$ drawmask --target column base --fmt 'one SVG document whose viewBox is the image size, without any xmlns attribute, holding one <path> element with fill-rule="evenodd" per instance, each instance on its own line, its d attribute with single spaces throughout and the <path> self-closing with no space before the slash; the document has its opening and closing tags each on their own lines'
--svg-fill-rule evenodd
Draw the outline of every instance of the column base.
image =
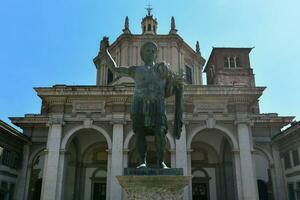
<svg viewBox="0 0 300 200">
<path fill-rule="evenodd" d="M 147 168 L 143 169 L 124 169 L 125 175 L 123 176 L 117 176 L 118 181 L 127 194 L 127 200 L 161 200 L 165 199 L 172 200 L 182 200 L 184 187 L 188 185 L 192 177 L 190 176 L 182 176 L 182 169 L 156 169 Z"/>
</svg>

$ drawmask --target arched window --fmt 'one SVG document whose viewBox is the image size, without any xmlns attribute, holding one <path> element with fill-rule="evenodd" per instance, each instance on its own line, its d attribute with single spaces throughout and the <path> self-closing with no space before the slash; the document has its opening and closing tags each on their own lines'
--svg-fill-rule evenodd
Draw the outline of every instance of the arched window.
<svg viewBox="0 0 300 200">
<path fill-rule="evenodd" d="M 107 75 L 107 84 L 111 83 L 113 80 L 113 74 L 111 70 L 109 69 L 108 68 Z"/>
<path fill-rule="evenodd" d="M 151 31 L 151 24 L 148 24 L 148 31 Z"/>
<path fill-rule="evenodd" d="M 192 83 L 192 71 L 191 67 L 190 67 L 186 65 L 185 68 L 186 78 L 186 82 L 190 83 L 191 85 Z"/>
</svg>

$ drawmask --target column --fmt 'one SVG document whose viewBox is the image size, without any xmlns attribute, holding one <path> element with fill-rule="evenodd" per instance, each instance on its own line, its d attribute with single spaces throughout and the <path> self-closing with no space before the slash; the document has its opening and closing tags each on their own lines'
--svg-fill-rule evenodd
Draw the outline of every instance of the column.
<svg viewBox="0 0 300 200">
<path fill-rule="evenodd" d="M 191 164 L 192 160 L 191 159 L 191 155 L 193 150 L 192 149 L 188 149 L 187 152 L 187 175 L 192 175 L 192 168 Z M 192 199 L 192 180 L 191 180 L 188 187 L 188 199 Z"/>
<path fill-rule="evenodd" d="M 113 124 L 113 136 L 112 147 L 111 168 L 111 176 L 110 195 L 110 199 L 115 200 L 121 200 L 122 198 L 122 189 L 116 177 L 117 176 L 119 176 L 123 174 L 123 124 L 119 123 L 115 123 L 117 124 Z"/>
<path fill-rule="evenodd" d="M 251 153 L 252 148 L 250 138 L 251 138 L 250 133 L 250 128 L 247 123 L 247 122 L 237 122 L 238 137 L 240 152 L 239 154 L 240 156 L 241 177 L 242 181 L 243 200 L 254 200 L 258 198 L 257 189 L 257 185 L 256 180 L 253 163 L 252 156 L 252 151 Z"/>
<path fill-rule="evenodd" d="M 287 192 L 285 183 L 286 183 L 284 175 L 284 170 L 281 163 L 281 159 L 279 153 L 278 145 L 277 144 L 273 144 L 272 147 L 272 153 L 274 160 L 274 169 L 271 171 L 274 171 L 274 175 L 272 172 L 273 179 L 275 179 L 275 182 L 272 183 L 274 184 L 273 188 L 275 188 L 273 195 L 275 200 L 287 199 Z"/>
<path fill-rule="evenodd" d="M 182 129 L 181 136 L 179 140 L 176 140 L 176 168 L 183 168 L 183 174 L 186 175 L 187 175 L 187 155 L 186 138 L 186 129 L 185 124 L 183 124 Z M 184 192 L 184 196 L 183 194 L 184 200 L 186 200 L 188 199 L 188 187 L 185 187 Z"/>
<path fill-rule="evenodd" d="M 27 179 L 30 179 L 30 177 L 28 177 L 28 170 L 29 154 L 30 148 L 29 144 L 25 144 L 23 148 L 23 153 L 22 168 L 18 176 L 17 182 L 16 185 L 16 190 L 17 188 L 16 195 L 16 199 L 23 200 L 25 199 L 25 193 L 27 193 L 25 188 L 29 188 L 30 187 L 26 186 Z"/>
<path fill-rule="evenodd" d="M 235 55 L 234 58 L 234 67 L 237 68 L 236 57 Z"/>
<path fill-rule="evenodd" d="M 242 183 L 241 174 L 240 157 L 239 151 L 238 149 L 234 149 L 232 150 L 233 154 L 233 162 L 234 167 L 235 177 L 234 185 L 236 189 L 236 198 L 237 200 L 242 199 L 243 196 L 242 191 Z"/>
<path fill-rule="evenodd" d="M 43 179 L 42 188 L 41 200 L 60 200 L 55 196 L 57 195 L 58 183 L 58 173 L 60 154 L 60 146 L 62 134 L 62 122 L 51 122 L 49 126 L 48 136 L 47 143 L 47 148 L 45 156 L 45 160 L 44 173 Z"/>
<path fill-rule="evenodd" d="M 107 161 L 107 178 L 106 182 L 107 180 L 106 195 L 106 199 L 108 200 L 110 199 L 110 195 L 111 181 L 111 163 L 112 153 L 111 149 L 107 149 L 108 156 Z"/>
<path fill-rule="evenodd" d="M 65 164 L 66 154 L 66 152 L 64 151 L 60 151 L 60 155 L 58 169 L 57 168 L 58 172 L 57 188 L 57 192 L 56 199 L 59 200 L 64 200 L 64 184 L 65 186 L 64 181 Z"/>
</svg>

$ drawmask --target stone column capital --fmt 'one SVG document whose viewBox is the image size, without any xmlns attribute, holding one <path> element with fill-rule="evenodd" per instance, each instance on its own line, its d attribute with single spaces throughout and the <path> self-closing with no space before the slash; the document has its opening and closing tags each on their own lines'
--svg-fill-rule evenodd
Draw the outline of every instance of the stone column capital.
<svg viewBox="0 0 300 200">
<path fill-rule="evenodd" d="M 176 149 L 172 148 L 167 150 L 172 154 L 175 154 L 176 153 Z"/>
<path fill-rule="evenodd" d="M 48 122 L 46 124 L 47 127 L 51 127 L 53 125 L 63 125 L 61 126 L 65 125 L 65 123 L 62 117 L 58 117 L 60 118 L 50 118 Z"/>
<path fill-rule="evenodd" d="M 126 125 L 126 123 L 125 119 L 112 119 L 110 122 L 111 125 L 119 125 L 117 124 L 122 125 Z"/>
<path fill-rule="evenodd" d="M 127 154 L 130 150 L 131 149 L 125 148 L 123 150 L 124 155 L 125 154 Z"/>
<path fill-rule="evenodd" d="M 106 149 L 106 151 L 108 154 L 112 154 L 112 149 Z"/>
<path fill-rule="evenodd" d="M 239 154 L 240 153 L 240 149 L 236 148 L 234 149 L 232 149 L 232 153 L 235 154 Z"/>
<path fill-rule="evenodd" d="M 195 150 L 192 149 L 187 149 L 187 154 L 189 155 Z"/>
</svg>

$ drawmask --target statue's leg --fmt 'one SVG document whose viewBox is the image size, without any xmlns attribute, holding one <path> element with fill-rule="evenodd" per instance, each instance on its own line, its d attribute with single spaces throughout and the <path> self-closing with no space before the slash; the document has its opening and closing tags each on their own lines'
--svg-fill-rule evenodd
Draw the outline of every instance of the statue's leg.
<svg viewBox="0 0 300 200">
<path fill-rule="evenodd" d="M 164 128 L 159 128 L 155 130 L 154 129 L 155 139 L 156 151 L 158 167 L 161 168 L 169 168 L 165 165 L 164 161 L 164 157 L 166 142 L 165 130 L 166 131 Z"/>
<path fill-rule="evenodd" d="M 147 148 L 146 137 L 145 130 L 143 129 L 137 129 L 135 133 L 136 143 L 136 147 L 138 152 L 139 158 L 139 164 L 137 168 L 147 167 L 146 166 L 146 160 Z"/>
</svg>

